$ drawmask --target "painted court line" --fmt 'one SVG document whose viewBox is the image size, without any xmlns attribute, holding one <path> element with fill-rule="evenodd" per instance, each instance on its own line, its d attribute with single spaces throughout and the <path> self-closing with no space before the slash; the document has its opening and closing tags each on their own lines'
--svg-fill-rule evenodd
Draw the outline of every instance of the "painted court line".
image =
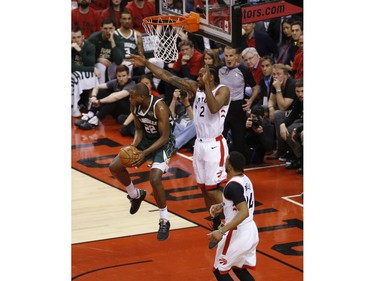
<svg viewBox="0 0 375 281">
<path fill-rule="evenodd" d="M 300 203 L 289 198 L 300 197 L 301 197 L 301 194 L 296 194 L 298 195 L 293 195 L 281 197 L 283 199 L 299 206 L 303 208 L 303 204 Z"/>
</svg>

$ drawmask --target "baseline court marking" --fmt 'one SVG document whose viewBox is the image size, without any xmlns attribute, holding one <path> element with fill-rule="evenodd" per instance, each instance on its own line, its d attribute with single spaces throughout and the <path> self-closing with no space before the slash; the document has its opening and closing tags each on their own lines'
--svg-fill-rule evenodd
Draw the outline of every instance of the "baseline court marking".
<svg viewBox="0 0 375 281">
<path fill-rule="evenodd" d="M 283 199 L 299 206 L 303 208 L 304 207 L 303 204 L 300 203 L 289 198 L 300 197 L 301 197 L 301 194 L 296 194 L 298 195 L 293 195 L 281 197 Z"/>
</svg>

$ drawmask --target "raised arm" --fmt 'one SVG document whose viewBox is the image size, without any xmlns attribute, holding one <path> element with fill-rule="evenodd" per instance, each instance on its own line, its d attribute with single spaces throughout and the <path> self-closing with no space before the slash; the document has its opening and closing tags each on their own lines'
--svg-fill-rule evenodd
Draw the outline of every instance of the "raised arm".
<svg viewBox="0 0 375 281">
<path fill-rule="evenodd" d="M 223 86 L 218 89 L 215 96 L 212 93 L 212 88 L 214 76 L 210 73 L 209 68 L 206 64 L 204 71 L 200 73 L 200 76 L 205 86 L 205 91 L 207 103 L 209 109 L 212 114 L 216 113 L 221 109 L 223 105 L 227 105 L 229 103 L 230 97 L 230 91 L 228 87 L 227 86 Z"/>
<path fill-rule="evenodd" d="M 136 67 L 137 66 L 144 66 L 148 68 L 154 75 L 156 77 L 182 90 L 184 90 L 194 95 L 198 87 L 197 82 L 193 80 L 179 77 L 172 74 L 168 71 L 161 68 L 151 63 L 145 58 L 141 56 L 133 54 L 129 56 L 130 58 L 131 63 Z"/>
</svg>

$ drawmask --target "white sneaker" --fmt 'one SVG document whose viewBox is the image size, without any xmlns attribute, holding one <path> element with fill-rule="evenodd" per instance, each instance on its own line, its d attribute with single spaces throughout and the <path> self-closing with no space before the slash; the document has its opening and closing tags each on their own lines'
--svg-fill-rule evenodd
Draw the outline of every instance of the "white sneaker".
<svg viewBox="0 0 375 281">
<path fill-rule="evenodd" d="M 84 113 L 81 119 L 82 120 L 87 121 L 93 117 L 94 115 L 94 113 L 90 111 L 88 113 Z"/>
<path fill-rule="evenodd" d="M 99 120 L 97 117 L 98 116 L 96 116 L 92 117 L 92 118 L 88 120 L 88 124 L 89 123 L 93 125 L 98 126 Z"/>
</svg>

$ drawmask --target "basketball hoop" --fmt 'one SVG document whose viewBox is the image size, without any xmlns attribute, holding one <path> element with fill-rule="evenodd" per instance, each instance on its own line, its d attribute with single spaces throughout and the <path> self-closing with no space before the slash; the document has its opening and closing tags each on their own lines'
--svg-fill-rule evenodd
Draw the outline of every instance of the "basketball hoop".
<svg viewBox="0 0 375 281">
<path fill-rule="evenodd" d="M 154 48 L 154 57 L 162 59 L 166 63 L 168 63 L 176 61 L 178 57 L 177 41 L 178 35 L 183 29 L 189 32 L 195 32 L 199 30 L 199 26 L 200 18 L 199 14 L 194 12 L 190 12 L 189 16 L 161 15 L 151 16 L 144 18 L 142 24 L 144 28 L 146 33 L 150 36 L 150 39 Z"/>
</svg>

